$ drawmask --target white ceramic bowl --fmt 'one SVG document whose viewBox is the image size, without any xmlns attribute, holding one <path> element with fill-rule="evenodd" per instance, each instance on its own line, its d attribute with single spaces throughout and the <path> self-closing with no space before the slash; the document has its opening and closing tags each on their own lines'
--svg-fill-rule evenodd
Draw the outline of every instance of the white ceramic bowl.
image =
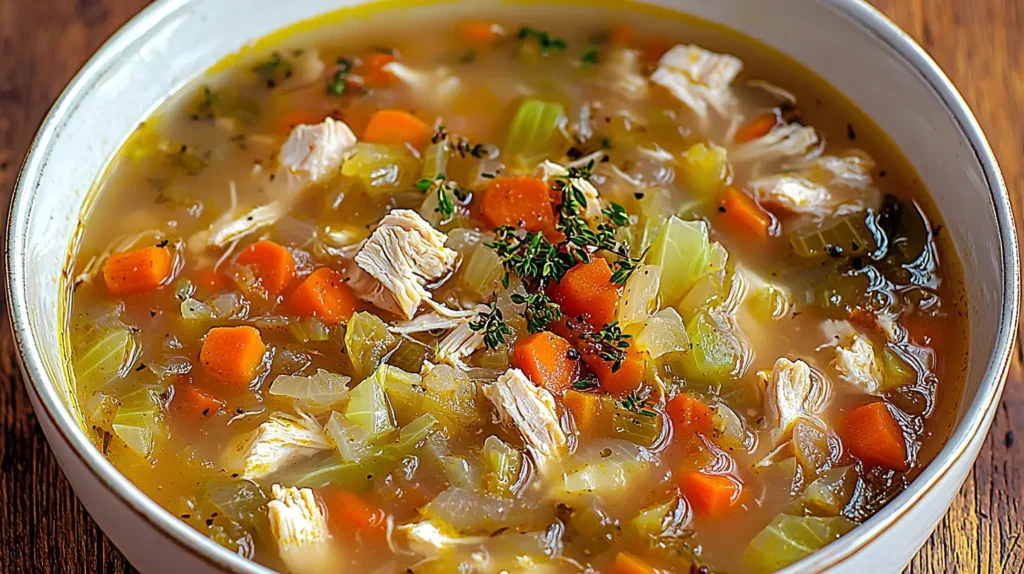
<svg viewBox="0 0 1024 574">
<path fill-rule="evenodd" d="M 357 0 L 246 0 L 243 8 L 237 0 L 160 0 L 146 9 L 107 42 L 70 84 L 43 124 L 22 171 L 10 213 L 7 248 L 9 306 L 28 391 L 40 423 L 68 479 L 96 521 L 135 566 L 146 572 L 267 571 L 217 546 L 148 499 L 91 446 L 69 404 L 71 379 L 64 344 L 69 249 L 92 183 L 134 127 L 170 95 L 228 53 L 284 25 L 334 9 L 361 3 Z M 933 194 L 960 256 L 968 282 L 970 336 L 967 386 L 954 433 L 939 455 L 906 491 L 874 517 L 834 544 L 790 567 L 786 572 L 896 572 L 906 564 L 932 531 L 967 476 L 989 429 L 1006 376 L 1018 315 L 1019 285 L 1018 252 L 1009 199 L 993 155 L 972 114 L 944 74 L 913 41 L 867 4 L 856 0 L 646 0 L 727 25 L 781 50 L 829 81 L 882 126 L 907 155 Z"/>
</svg>

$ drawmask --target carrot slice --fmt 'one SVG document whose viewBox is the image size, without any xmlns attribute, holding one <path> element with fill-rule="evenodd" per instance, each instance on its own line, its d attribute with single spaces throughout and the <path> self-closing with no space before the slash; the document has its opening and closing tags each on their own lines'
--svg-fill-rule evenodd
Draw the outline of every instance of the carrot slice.
<svg viewBox="0 0 1024 574">
<path fill-rule="evenodd" d="M 695 471 L 690 471 L 682 474 L 675 483 L 696 514 L 708 517 L 713 517 L 722 515 L 737 502 L 742 491 L 742 485 L 736 480 L 731 477 L 719 475 L 710 475 Z"/>
<path fill-rule="evenodd" d="M 573 389 L 568 389 L 562 396 L 562 404 L 571 414 L 578 430 L 586 434 L 594 430 L 600 418 L 603 407 L 603 403 L 599 395 L 591 392 L 583 392 Z"/>
<path fill-rule="evenodd" d="M 289 134 L 295 127 L 302 125 L 317 124 L 323 120 L 323 116 L 317 116 L 305 110 L 299 109 L 292 110 L 273 119 L 273 130 L 276 134 L 283 135 Z"/>
<path fill-rule="evenodd" d="M 302 316 L 319 317 L 329 324 L 336 324 L 349 319 L 355 311 L 355 297 L 341 274 L 327 267 L 321 267 L 309 275 L 286 299 L 285 306 L 292 313 Z"/>
<path fill-rule="evenodd" d="M 614 574 L 657 574 L 659 571 L 649 564 L 637 557 L 627 552 L 619 552 L 616 556 L 614 561 L 612 570 Z"/>
<path fill-rule="evenodd" d="M 112 255 L 104 262 L 102 269 L 105 282 L 111 293 L 119 295 L 129 295 L 154 290 L 165 284 L 170 280 L 174 270 L 173 256 L 168 247 L 150 246 L 123 253 Z"/>
<path fill-rule="evenodd" d="M 494 44 L 504 36 L 504 30 L 499 24 L 490 22 L 478 21 L 470 21 L 462 24 L 460 28 L 460 36 L 463 41 L 470 44 L 482 46 L 486 46 Z"/>
<path fill-rule="evenodd" d="M 370 88 L 377 88 L 390 86 L 395 83 L 395 78 L 385 67 L 389 64 L 396 61 L 395 55 L 381 52 L 376 52 L 366 56 L 363 60 L 362 64 L 356 68 L 356 73 L 363 78 L 363 85 Z"/>
<path fill-rule="evenodd" d="M 208 373 L 217 379 L 235 388 L 245 388 L 251 383 L 262 363 L 266 348 L 257 329 L 247 326 L 212 328 L 207 334 L 200 353 L 200 359 Z"/>
<path fill-rule="evenodd" d="M 554 229 L 554 212 L 548 185 L 541 179 L 529 177 L 505 177 L 492 180 L 488 187 L 483 199 L 481 214 L 485 222 L 492 228 L 506 225 L 523 228 L 532 232 L 542 232 Z"/>
<path fill-rule="evenodd" d="M 625 358 L 618 369 L 613 371 L 614 363 L 600 356 L 598 350 L 586 344 L 581 351 L 581 355 L 591 372 L 597 377 L 600 388 L 604 391 L 616 396 L 624 396 L 639 389 L 643 383 L 644 379 L 646 364 L 642 354 L 632 345 L 624 350 Z"/>
<path fill-rule="evenodd" d="M 370 119 L 365 129 L 363 138 L 366 142 L 389 144 L 403 144 L 407 143 L 418 149 L 423 149 L 431 138 L 431 130 L 422 120 L 405 111 L 394 109 L 376 111 Z"/>
<path fill-rule="evenodd" d="M 608 33 L 608 39 L 609 43 L 615 46 L 624 46 L 628 45 L 633 41 L 634 35 L 632 28 L 626 25 L 621 24 L 611 27 Z"/>
<path fill-rule="evenodd" d="M 858 407 L 847 415 L 842 435 L 843 441 L 850 453 L 869 466 L 879 466 L 898 471 L 906 471 L 908 467 L 906 442 L 901 428 L 885 402 L 880 401 Z"/>
<path fill-rule="evenodd" d="M 382 538 L 385 534 L 385 515 L 384 511 L 370 504 L 357 494 L 342 489 L 332 489 L 321 495 L 327 510 L 328 525 L 331 531 L 337 534 L 378 535 Z"/>
<path fill-rule="evenodd" d="M 740 127 L 735 133 L 733 139 L 735 143 L 745 143 L 762 137 L 771 131 L 778 124 L 778 119 L 774 113 L 757 117 Z"/>
<path fill-rule="evenodd" d="M 759 206 L 755 200 L 742 191 L 734 187 L 730 187 L 725 190 L 719 209 L 723 223 L 727 225 L 735 234 L 764 240 L 770 236 L 772 221 L 771 215 Z"/>
<path fill-rule="evenodd" d="M 292 255 L 286 248 L 272 241 L 264 240 L 251 245 L 239 254 L 235 263 L 251 268 L 256 278 L 268 293 L 275 295 L 279 294 L 293 279 L 295 270 L 295 261 Z"/>
<path fill-rule="evenodd" d="M 579 354 L 568 341 L 548 331 L 544 331 L 530 335 L 516 344 L 512 357 L 512 365 L 524 372 L 533 383 L 548 390 L 556 395 L 560 395 L 572 386 L 579 376 L 580 371 Z"/>
<path fill-rule="evenodd" d="M 615 320 L 616 309 L 620 296 L 621 286 L 611 283 L 612 271 L 606 260 L 595 256 L 590 263 L 578 263 L 566 273 L 560 282 L 549 287 L 549 295 L 561 306 L 563 314 L 573 318 L 580 318 L 594 329 L 599 330 Z"/>
<path fill-rule="evenodd" d="M 706 404 L 688 393 L 681 393 L 666 404 L 667 413 L 672 421 L 675 433 L 700 433 L 708 436 L 713 431 L 713 412 Z"/>
<path fill-rule="evenodd" d="M 214 416 L 225 406 L 224 402 L 197 388 L 189 376 L 181 376 L 174 385 L 174 392 L 173 399 L 169 407 L 171 411 L 180 415 L 183 421 L 190 423 L 201 422 Z"/>
</svg>

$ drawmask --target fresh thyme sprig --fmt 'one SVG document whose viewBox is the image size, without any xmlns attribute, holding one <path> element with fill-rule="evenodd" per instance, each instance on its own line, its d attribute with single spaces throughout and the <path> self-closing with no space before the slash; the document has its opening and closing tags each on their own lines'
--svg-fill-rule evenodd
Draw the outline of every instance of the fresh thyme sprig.
<svg viewBox="0 0 1024 574">
<path fill-rule="evenodd" d="M 431 143 L 438 144 L 444 143 L 448 152 L 457 155 L 462 158 L 471 157 L 478 159 L 482 159 L 490 156 L 490 151 L 485 143 L 473 143 L 468 139 L 464 137 L 451 134 L 447 131 L 446 127 L 442 124 L 437 126 L 431 139 Z"/>
<path fill-rule="evenodd" d="M 525 306 L 523 314 L 527 322 L 527 327 L 530 333 L 545 331 L 550 324 L 561 320 L 562 314 L 560 306 L 546 294 L 545 290 L 539 290 L 525 296 L 515 292 L 511 296 L 512 303 Z"/>
<path fill-rule="evenodd" d="M 582 334 L 581 338 L 596 344 L 598 348 L 598 355 L 607 362 L 612 363 L 611 369 L 613 373 L 619 370 L 626 358 L 625 350 L 629 348 L 632 336 L 622 332 L 616 320 L 605 325 L 600 331 Z"/>
<path fill-rule="evenodd" d="M 619 404 L 625 409 L 643 416 L 652 417 L 657 416 L 657 413 L 649 408 L 650 404 L 648 400 L 640 396 L 637 391 L 631 391 Z"/>
<path fill-rule="evenodd" d="M 428 192 L 432 187 L 436 187 L 438 202 L 438 206 L 435 211 L 441 214 L 444 219 L 448 219 L 454 215 L 455 207 L 450 195 L 454 195 L 460 202 L 464 202 L 467 196 L 463 190 L 454 182 L 446 180 L 446 174 L 440 173 L 433 179 L 425 178 L 421 179 L 415 183 L 415 187 L 421 191 Z"/>
<path fill-rule="evenodd" d="M 513 226 L 501 226 L 495 230 L 496 237 L 494 241 L 484 244 L 496 252 L 503 266 L 502 285 L 507 289 L 511 275 L 515 275 L 530 288 L 539 291 L 551 283 L 559 281 L 574 263 L 571 257 L 561 251 L 540 233 L 526 232 L 521 236 Z"/>
<path fill-rule="evenodd" d="M 597 387 L 599 383 L 596 377 L 593 373 L 589 373 L 573 383 L 573 388 L 577 390 L 588 390 Z"/>
<path fill-rule="evenodd" d="M 519 29 L 518 38 L 521 40 L 532 38 L 536 39 L 540 47 L 540 52 L 542 56 L 546 56 L 552 51 L 565 51 L 567 47 L 566 43 L 562 38 L 553 37 L 547 33 L 533 28 L 524 26 Z"/>
<path fill-rule="evenodd" d="M 489 307 L 488 311 L 479 315 L 477 320 L 469 322 L 469 327 L 474 331 L 479 332 L 483 331 L 483 340 L 486 348 L 494 350 L 506 343 L 507 337 L 511 336 L 513 332 L 511 328 L 504 320 L 502 312 L 493 301 Z"/>
</svg>

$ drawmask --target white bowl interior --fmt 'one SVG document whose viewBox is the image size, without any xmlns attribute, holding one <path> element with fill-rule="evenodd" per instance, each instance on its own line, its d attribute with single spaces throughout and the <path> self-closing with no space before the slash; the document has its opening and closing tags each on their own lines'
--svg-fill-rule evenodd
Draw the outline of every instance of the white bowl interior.
<svg viewBox="0 0 1024 574">
<path fill-rule="evenodd" d="M 66 320 L 58 301 L 64 294 L 68 252 L 92 183 L 131 131 L 166 98 L 225 55 L 285 24 L 357 2 L 353 0 L 248 0 L 243 11 L 235 0 L 164 0 L 147 9 L 137 24 L 118 34 L 86 71 L 87 81 L 75 83 L 56 108 L 55 117 L 46 126 L 31 157 L 13 209 L 10 248 L 14 316 L 26 349 L 26 367 L 47 404 L 57 405 L 71 384 L 61 342 Z M 1013 243 L 1005 212 L 1009 205 L 995 171 L 987 172 L 979 158 L 989 152 L 973 147 L 968 135 L 973 120 L 953 113 L 933 84 L 890 45 L 892 39 L 871 31 L 862 22 L 876 16 L 867 8 L 841 1 L 776 0 L 770 3 L 753 3 L 748 0 L 650 0 L 652 4 L 678 9 L 730 26 L 792 56 L 835 86 L 884 128 L 906 154 L 931 191 L 957 249 L 969 281 L 970 359 L 961 417 L 975 414 L 991 396 L 1003 357 L 993 358 L 993 352 L 1005 354 L 1010 340 L 1012 296 L 1014 255 L 1005 248 Z M 92 461 L 109 473 L 116 472 L 95 453 Z M 58 408 L 58 417 L 74 428 L 69 411 Z M 86 448 L 84 437 L 74 437 L 79 449 Z M 966 440 L 964 428 L 950 443 Z M 1002 204 L 1002 214 L 993 207 L 993 198 Z"/>
</svg>

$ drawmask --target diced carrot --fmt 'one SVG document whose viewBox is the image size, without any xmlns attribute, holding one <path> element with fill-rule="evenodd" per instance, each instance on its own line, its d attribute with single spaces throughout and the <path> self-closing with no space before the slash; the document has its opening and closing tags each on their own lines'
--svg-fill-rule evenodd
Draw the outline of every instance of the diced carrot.
<svg viewBox="0 0 1024 574">
<path fill-rule="evenodd" d="M 376 112 L 370 119 L 365 129 L 363 138 L 366 142 L 389 144 L 409 144 L 418 149 L 423 149 L 431 138 L 431 131 L 427 124 L 418 118 L 405 111 L 394 109 L 387 109 Z"/>
<path fill-rule="evenodd" d="M 602 413 L 603 405 L 600 395 L 592 392 L 583 392 L 573 389 L 568 389 L 562 396 L 562 405 L 571 413 L 577 429 L 583 433 L 589 433 L 596 427 Z"/>
<path fill-rule="evenodd" d="M 504 30 L 499 24 L 491 22 L 479 21 L 470 21 L 462 24 L 460 28 L 460 36 L 463 41 L 472 45 L 487 46 L 494 44 L 504 36 Z"/>
<path fill-rule="evenodd" d="M 295 260 L 291 253 L 284 247 L 267 239 L 253 244 L 240 253 L 236 259 L 237 264 L 249 267 L 253 272 L 256 278 L 266 291 L 272 295 L 276 295 L 282 292 L 293 279 L 295 271 Z"/>
<path fill-rule="evenodd" d="M 273 119 L 273 131 L 277 134 L 283 135 L 288 134 L 297 126 L 302 125 L 317 124 L 323 120 L 323 116 L 318 116 L 302 109 L 298 109 L 287 112 Z"/>
<path fill-rule="evenodd" d="M 778 123 L 778 117 L 773 113 L 760 116 L 755 118 L 738 128 L 733 138 L 735 143 L 745 143 L 762 137 L 771 131 Z"/>
<path fill-rule="evenodd" d="M 713 431 L 713 412 L 706 404 L 688 393 L 681 393 L 668 402 L 666 406 L 667 413 L 672 421 L 675 433 L 700 433 L 708 436 Z"/>
<path fill-rule="evenodd" d="M 885 402 L 880 401 L 857 407 L 847 415 L 842 436 L 844 444 L 849 452 L 868 466 L 879 466 L 898 471 L 906 471 L 908 467 L 906 442 L 901 428 Z"/>
<path fill-rule="evenodd" d="M 189 423 L 201 422 L 215 416 L 219 410 L 225 406 L 224 402 L 197 388 L 189 376 L 181 376 L 174 385 L 174 393 L 169 410 L 180 415 L 182 422 Z"/>
<path fill-rule="evenodd" d="M 616 556 L 612 568 L 613 574 L 658 574 L 658 570 L 641 559 L 627 552 L 619 552 Z"/>
<path fill-rule="evenodd" d="M 580 372 L 579 354 L 568 341 L 548 331 L 531 334 L 517 343 L 512 356 L 512 365 L 521 370 L 533 383 L 546 389 L 557 396 L 570 389 L 579 376 Z"/>
<path fill-rule="evenodd" d="M 385 533 L 385 515 L 384 511 L 370 504 L 357 494 L 342 489 L 331 489 L 321 495 L 327 510 L 328 525 L 331 531 L 336 534 L 358 534 L 362 536 L 371 535 L 383 537 Z"/>
<path fill-rule="evenodd" d="M 697 515 L 711 517 L 719 516 L 723 514 L 738 501 L 742 490 L 742 485 L 732 477 L 720 475 L 711 475 L 696 471 L 684 472 L 677 480 L 676 485 Z"/>
<path fill-rule="evenodd" d="M 609 43 L 615 46 L 628 46 L 633 40 L 634 36 L 632 28 L 623 24 L 619 24 L 611 27 L 608 33 L 608 39 Z"/>
<path fill-rule="evenodd" d="M 246 387 L 251 383 L 262 363 L 266 348 L 257 329 L 247 326 L 212 328 L 207 334 L 200 353 L 200 359 L 208 373 L 217 379 L 233 387 L 240 388 Z"/>
<path fill-rule="evenodd" d="M 371 88 L 378 88 L 390 86 L 395 83 L 395 77 L 384 67 L 397 60 L 394 55 L 382 52 L 375 52 L 364 57 L 361 65 L 356 68 L 355 73 L 362 77 L 364 86 Z"/>
<path fill-rule="evenodd" d="M 112 255 L 104 262 L 102 269 L 105 282 L 110 292 L 119 295 L 129 295 L 157 289 L 169 281 L 174 271 L 173 255 L 167 247 L 150 246 L 123 253 Z"/>
<path fill-rule="evenodd" d="M 532 232 L 542 232 L 554 229 L 554 210 L 550 198 L 549 187 L 541 179 L 530 177 L 504 177 L 492 179 L 483 198 L 481 213 L 484 220 L 492 228 L 506 225 L 523 228 Z"/>
<path fill-rule="evenodd" d="M 624 396 L 639 389 L 644 381 L 646 364 L 642 354 L 632 345 L 624 350 L 625 357 L 618 369 L 613 371 L 614 363 L 600 356 L 596 349 L 584 347 L 581 351 L 581 355 L 591 372 L 597 377 L 601 390 L 616 396 Z"/>
<path fill-rule="evenodd" d="M 285 308 L 296 315 L 318 317 L 328 324 L 336 324 L 348 320 L 355 311 L 355 298 L 350 288 L 339 273 L 327 267 L 322 267 L 311 273 L 286 299 Z"/>
<path fill-rule="evenodd" d="M 560 282 L 549 287 L 549 294 L 561 307 L 563 314 L 573 318 L 581 318 L 595 330 L 599 330 L 615 320 L 616 310 L 620 296 L 621 287 L 611 283 L 612 271 L 606 260 L 595 256 L 589 263 L 580 263 L 571 268 L 563 277 Z"/>
<path fill-rule="evenodd" d="M 772 216 L 758 205 L 756 201 L 744 192 L 734 187 L 730 187 L 725 190 L 719 209 L 722 222 L 730 228 L 735 234 L 760 239 L 764 239 L 770 236 L 772 225 Z"/>
</svg>

